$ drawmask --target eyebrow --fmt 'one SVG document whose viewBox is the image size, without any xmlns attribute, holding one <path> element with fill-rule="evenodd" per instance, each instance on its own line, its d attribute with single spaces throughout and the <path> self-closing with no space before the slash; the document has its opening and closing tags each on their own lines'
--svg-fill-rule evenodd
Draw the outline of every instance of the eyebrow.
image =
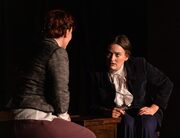
<svg viewBox="0 0 180 138">
<path fill-rule="evenodd" d="M 124 52 L 115 52 L 109 51 L 109 53 L 116 54 L 120 54 Z"/>
</svg>

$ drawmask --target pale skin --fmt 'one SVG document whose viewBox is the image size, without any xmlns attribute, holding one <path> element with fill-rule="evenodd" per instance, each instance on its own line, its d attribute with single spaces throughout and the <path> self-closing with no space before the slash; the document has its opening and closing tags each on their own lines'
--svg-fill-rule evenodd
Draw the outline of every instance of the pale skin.
<svg viewBox="0 0 180 138">
<path fill-rule="evenodd" d="M 124 63 L 124 62 L 128 60 L 129 56 L 126 52 L 120 45 L 116 44 L 112 44 L 109 49 L 109 53 L 107 54 L 107 58 L 109 61 L 109 67 L 110 71 L 114 72 L 120 69 L 121 67 Z M 153 104 L 149 107 L 145 106 L 146 107 L 143 107 L 139 110 L 138 115 L 154 115 L 157 111 L 159 108 L 159 106 L 155 104 Z M 113 118 L 117 118 L 120 117 L 120 116 L 125 114 L 125 110 L 121 108 L 115 107 L 114 107 L 112 111 L 112 116 Z"/>
<path fill-rule="evenodd" d="M 58 38 L 55 38 L 55 39 L 59 46 L 65 49 L 66 49 L 66 48 L 68 44 L 72 38 L 72 30 L 73 32 L 72 27 L 71 29 L 67 29 L 66 32 L 67 33 L 63 36 Z"/>
</svg>

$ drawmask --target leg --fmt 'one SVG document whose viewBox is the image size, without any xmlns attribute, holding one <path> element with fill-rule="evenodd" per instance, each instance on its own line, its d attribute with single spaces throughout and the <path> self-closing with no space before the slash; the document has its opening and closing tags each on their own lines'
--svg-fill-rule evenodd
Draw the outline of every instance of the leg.
<svg viewBox="0 0 180 138">
<path fill-rule="evenodd" d="M 135 131 L 134 133 L 135 128 L 134 125 L 135 121 L 133 117 L 127 114 L 124 115 L 126 116 L 123 116 L 122 120 L 118 127 L 118 133 L 117 131 L 118 135 L 118 138 L 134 138 L 134 135 Z"/>
<path fill-rule="evenodd" d="M 155 117 L 151 115 L 144 115 L 142 116 L 138 116 L 136 122 L 137 138 L 157 138 L 157 131 L 156 133 L 157 125 L 157 121 Z"/>
<path fill-rule="evenodd" d="M 58 119 L 58 118 L 52 121 L 28 120 L 19 120 L 13 121 L 11 122 L 11 126 L 6 127 L 9 128 L 14 131 L 11 131 L 11 134 L 12 133 L 10 138 L 15 138 L 13 137 L 20 138 L 96 138 L 95 134 L 88 129 L 72 122 L 66 121 L 62 119 Z M 8 129 L 5 131 L 8 132 Z M 7 132 L 6 135 L 9 135 Z"/>
</svg>

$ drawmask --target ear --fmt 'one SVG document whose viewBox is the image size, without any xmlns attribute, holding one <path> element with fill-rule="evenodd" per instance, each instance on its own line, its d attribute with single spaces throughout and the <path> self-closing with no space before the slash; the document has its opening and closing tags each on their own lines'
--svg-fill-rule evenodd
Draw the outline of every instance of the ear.
<svg viewBox="0 0 180 138">
<path fill-rule="evenodd" d="M 126 52 L 125 56 L 125 60 L 126 62 L 129 58 L 129 56 Z"/>
<path fill-rule="evenodd" d="M 65 34 L 64 37 L 69 37 L 67 36 L 71 35 L 72 31 L 72 27 L 71 29 L 67 29 Z"/>
</svg>

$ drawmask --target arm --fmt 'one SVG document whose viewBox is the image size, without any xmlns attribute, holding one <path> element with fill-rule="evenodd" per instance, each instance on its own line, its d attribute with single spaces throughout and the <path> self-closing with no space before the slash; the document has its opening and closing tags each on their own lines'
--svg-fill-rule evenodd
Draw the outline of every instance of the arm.
<svg viewBox="0 0 180 138">
<path fill-rule="evenodd" d="M 166 109 L 168 102 L 169 99 L 173 88 L 173 84 L 169 78 L 161 71 L 147 62 L 145 62 L 146 72 L 148 84 L 152 85 L 151 86 L 151 90 L 150 92 L 153 96 L 152 101 L 152 105 L 148 108 L 150 108 L 152 114 L 158 110 L 160 108 L 164 110 Z M 152 94 L 153 93 L 155 94 Z"/>
<path fill-rule="evenodd" d="M 49 61 L 48 66 L 49 66 L 48 69 L 51 75 L 52 81 L 52 87 L 53 87 L 51 92 L 53 96 L 51 99 L 52 99 L 53 105 L 55 112 L 56 115 L 61 115 L 68 112 L 69 104 L 69 91 L 68 87 L 69 79 L 69 64 L 67 52 L 64 49 L 60 48 L 54 52 Z"/>
<path fill-rule="evenodd" d="M 156 113 L 158 109 L 160 109 L 165 110 L 167 106 L 173 87 L 173 84 L 169 78 L 161 71 L 160 70 L 149 63 L 144 59 L 144 61 L 143 59 L 146 74 L 147 82 L 148 85 L 147 90 L 149 94 L 150 97 L 151 95 L 151 103 L 149 107 L 145 107 L 141 108 L 139 114 L 150 114 L 152 115 Z"/>
</svg>

